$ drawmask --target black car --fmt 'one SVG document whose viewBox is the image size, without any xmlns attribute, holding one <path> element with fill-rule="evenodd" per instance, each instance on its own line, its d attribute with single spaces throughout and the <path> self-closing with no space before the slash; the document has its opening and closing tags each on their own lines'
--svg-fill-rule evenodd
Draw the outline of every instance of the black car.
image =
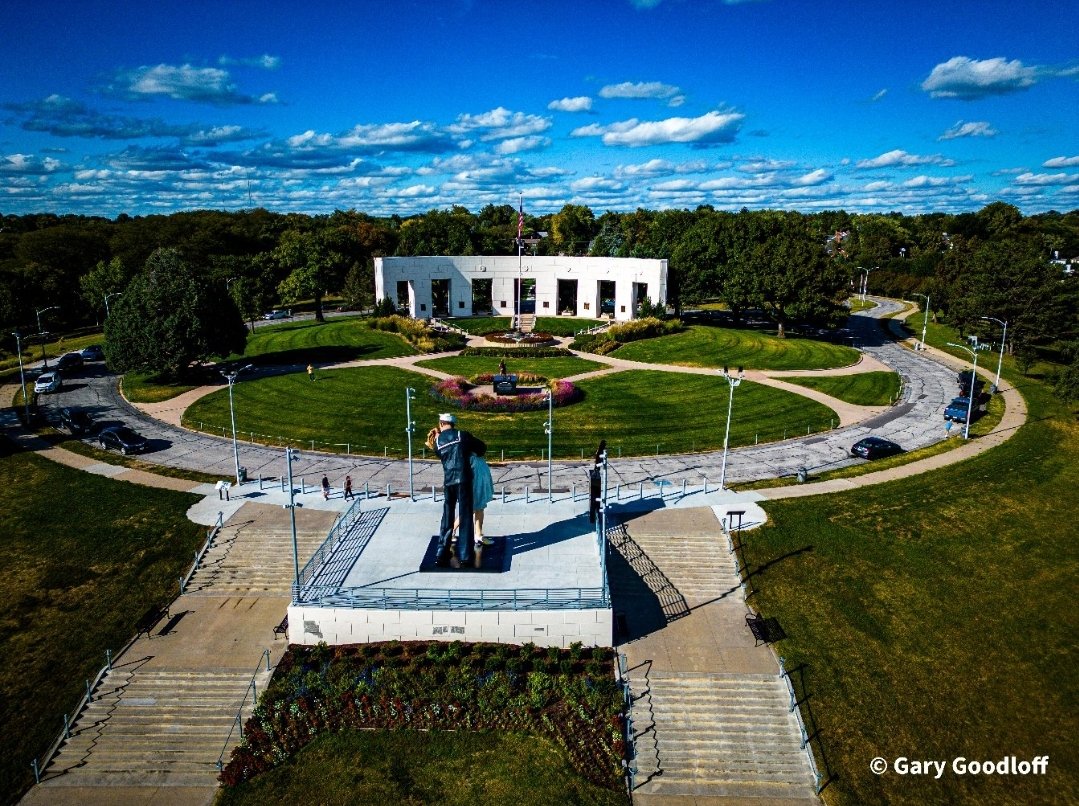
<svg viewBox="0 0 1079 806">
<path fill-rule="evenodd" d="M 903 453 L 902 447 L 895 443 L 878 437 L 869 436 L 854 444 L 850 450 L 852 456 L 868 459 L 875 459 Z"/>
<path fill-rule="evenodd" d="M 61 425 L 65 428 L 73 435 L 80 435 L 89 433 L 93 427 L 93 423 L 88 413 L 80 409 L 69 407 L 64 407 L 60 409 L 60 417 Z"/>
<path fill-rule="evenodd" d="M 56 368 L 63 372 L 69 372 L 73 370 L 83 368 L 84 361 L 80 352 L 69 352 L 61 356 L 56 363 Z"/>
<path fill-rule="evenodd" d="M 102 347 L 100 345 L 94 344 L 86 347 L 81 350 L 81 356 L 84 361 L 103 361 L 105 357 Z"/>
<path fill-rule="evenodd" d="M 146 450 L 147 440 L 126 426 L 112 426 L 101 431 L 98 437 L 100 447 L 105 450 L 112 448 L 117 450 L 122 454 L 138 453 Z"/>
</svg>

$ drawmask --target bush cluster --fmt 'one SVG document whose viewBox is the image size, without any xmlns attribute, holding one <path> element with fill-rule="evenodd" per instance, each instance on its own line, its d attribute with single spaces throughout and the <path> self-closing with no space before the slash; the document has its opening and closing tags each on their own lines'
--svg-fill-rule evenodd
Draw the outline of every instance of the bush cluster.
<svg viewBox="0 0 1079 806">
<path fill-rule="evenodd" d="M 233 786 L 284 762 L 320 734 L 348 730 L 512 730 L 549 735 L 565 748 L 577 773 L 597 784 L 617 791 L 622 785 L 622 761 L 625 754 L 623 702 L 620 690 L 611 672 L 612 650 L 602 648 L 584 649 L 579 642 L 566 649 L 482 643 L 394 642 L 345 646 L 289 647 L 244 729 L 244 737 L 219 778 L 227 786 Z"/>
<path fill-rule="evenodd" d="M 573 353 L 562 347 L 529 347 L 516 349 L 512 348 L 484 347 L 468 347 L 461 351 L 460 356 L 500 357 L 507 360 L 520 359 L 559 357 L 572 357 Z"/>
<path fill-rule="evenodd" d="M 682 331 L 685 325 L 679 320 L 663 320 L 651 317 L 628 321 L 611 327 L 599 334 L 583 334 L 578 336 L 570 346 L 574 349 L 601 355 L 609 354 L 622 345 L 632 341 L 668 335 Z"/>
<path fill-rule="evenodd" d="M 424 322 L 399 315 L 392 315 L 371 319 L 370 326 L 375 329 L 395 333 L 400 335 L 421 352 L 427 353 L 442 352 L 461 349 L 465 343 L 465 338 L 459 334 L 451 333 L 433 333 Z"/>
</svg>

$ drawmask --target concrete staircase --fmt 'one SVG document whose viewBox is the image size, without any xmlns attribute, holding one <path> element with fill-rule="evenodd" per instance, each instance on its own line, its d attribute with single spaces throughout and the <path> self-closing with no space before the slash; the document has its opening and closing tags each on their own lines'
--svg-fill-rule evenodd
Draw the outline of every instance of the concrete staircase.
<svg viewBox="0 0 1079 806">
<path fill-rule="evenodd" d="M 522 313 L 520 316 L 520 331 L 524 333 L 531 333 L 535 326 L 536 315 L 532 313 Z"/>
<path fill-rule="evenodd" d="M 63 786 L 66 781 L 78 786 L 216 786 L 216 763 L 252 675 L 240 670 L 140 670 L 136 664 L 113 668 L 100 684 L 93 702 L 87 707 L 50 767 L 51 772 L 77 770 L 78 775 L 50 779 L 50 784 Z M 262 671 L 255 681 L 258 691 L 267 683 L 270 673 Z M 249 696 L 244 711 L 244 720 L 251 715 L 252 702 Z"/>
<path fill-rule="evenodd" d="M 812 776 L 805 751 L 801 749 L 795 714 L 791 713 L 785 683 L 774 675 L 723 674 L 654 674 L 632 681 L 633 690 L 643 693 L 634 703 L 631 713 L 636 735 L 637 795 L 693 795 L 706 797 L 787 800 L 812 799 Z"/>
<path fill-rule="evenodd" d="M 626 654 L 631 691 L 636 775 L 633 799 L 639 806 L 708 801 L 791 803 L 818 803 L 807 753 L 801 747 L 801 733 L 776 661 L 768 648 L 756 645 L 744 622 L 747 610 L 734 559 L 726 536 L 711 509 L 658 510 L 626 521 L 610 543 L 628 568 L 612 567 L 611 584 L 615 609 L 624 611 L 627 631 L 619 650 Z"/>
</svg>

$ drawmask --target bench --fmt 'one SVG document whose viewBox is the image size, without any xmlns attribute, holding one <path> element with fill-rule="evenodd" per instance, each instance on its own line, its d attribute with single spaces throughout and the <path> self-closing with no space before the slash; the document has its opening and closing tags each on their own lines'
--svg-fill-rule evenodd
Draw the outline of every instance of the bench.
<svg viewBox="0 0 1079 806">
<path fill-rule="evenodd" d="M 288 616 L 286 615 L 279 624 L 273 627 L 274 639 L 275 641 L 278 635 L 287 635 L 288 625 Z"/>
<path fill-rule="evenodd" d="M 755 646 L 759 646 L 760 644 L 769 642 L 769 633 L 765 618 L 758 614 L 746 613 L 746 623 L 755 639 Z"/>
<path fill-rule="evenodd" d="M 140 618 L 136 623 L 136 638 L 141 634 L 145 633 L 148 639 L 152 637 L 150 634 L 154 626 L 164 617 L 169 615 L 169 609 L 168 605 L 155 604 L 148 609 Z"/>
</svg>

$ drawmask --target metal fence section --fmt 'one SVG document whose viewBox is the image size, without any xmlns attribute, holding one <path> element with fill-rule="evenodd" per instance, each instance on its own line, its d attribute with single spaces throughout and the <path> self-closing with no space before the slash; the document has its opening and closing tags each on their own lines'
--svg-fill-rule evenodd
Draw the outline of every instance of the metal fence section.
<svg viewBox="0 0 1079 806">
<path fill-rule="evenodd" d="M 818 794 L 823 790 L 822 776 L 818 769 L 813 751 L 810 743 L 816 738 L 819 744 L 818 732 L 808 733 L 799 707 L 800 703 L 795 692 L 789 671 L 785 667 L 784 657 L 779 657 L 780 677 L 785 680 L 790 698 L 789 710 L 795 713 L 801 737 L 801 747 L 806 751 L 811 771 L 815 780 L 815 787 Z"/>
<path fill-rule="evenodd" d="M 610 607 L 609 589 L 605 581 L 601 587 L 575 588 L 447 589 L 429 588 L 369 587 L 343 588 L 333 585 L 303 587 L 299 602 L 294 598 L 294 605 L 349 607 L 354 608 L 380 609 L 453 610 L 553 610 L 602 609 Z"/>
<path fill-rule="evenodd" d="M 212 546 L 215 539 L 223 526 L 223 512 L 219 511 L 216 522 L 208 534 L 205 542 L 201 549 L 195 553 L 194 558 L 193 565 L 185 576 L 179 580 L 180 595 L 185 593 L 186 587 L 197 570 L 206 554 Z"/>
<path fill-rule="evenodd" d="M 262 653 L 246 689 L 244 696 L 240 704 L 235 717 L 230 725 L 230 729 L 216 763 L 217 769 L 221 771 L 224 765 L 224 757 L 230 746 L 234 732 L 238 730 L 240 739 L 243 740 L 243 709 L 247 704 L 249 695 L 253 708 L 257 703 L 257 693 L 255 680 L 259 673 L 264 659 L 267 673 L 271 670 L 270 659 L 270 651 L 266 648 Z"/>
</svg>

